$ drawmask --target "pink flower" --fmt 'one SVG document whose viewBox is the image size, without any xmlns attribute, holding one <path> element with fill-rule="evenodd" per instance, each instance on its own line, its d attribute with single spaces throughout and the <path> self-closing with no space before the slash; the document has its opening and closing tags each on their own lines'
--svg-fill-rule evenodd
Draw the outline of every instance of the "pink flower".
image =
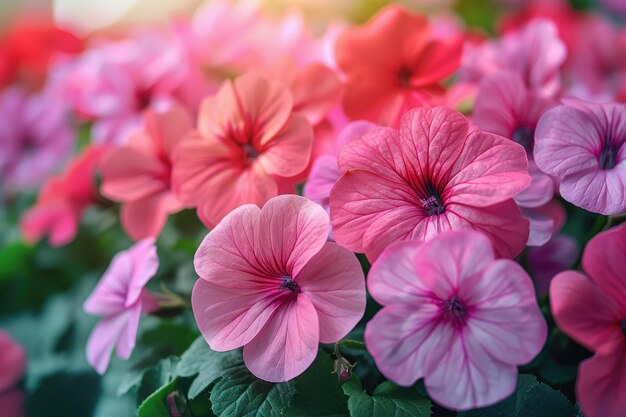
<svg viewBox="0 0 626 417">
<path fill-rule="evenodd" d="M 102 192 L 106 197 L 123 203 L 120 214 L 122 225 L 128 234 L 134 239 L 158 236 L 170 214 L 180 211 L 183 207 L 171 188 L 172 163 L 175 147 L 192 129 L 192 120 L 183 108 L 174 108 L 163 113 L 145 112 L 143 128 L 131 135 L 126 145 L 113 150 L 104 160 L 101 167 L 103 180 Z"/>
<path fill-rule="evenodd" d="M 476 99 L 473 114 L 474 121 L 479 128 L 485 131 L 509 138 L 523 146 L 527 153 L 529 164 L 529 170 L 532 180 L 528 187 L 513 198 L 521 208 L 523 213 L 527 211 L 530 224 L 530 232 L 528 245 L 536 246 L 544 244 L 549 240 L 551 233 L 542 233 L 542 225 L 535 220 L 541 217 L 539 213 L 535 213 L 535 209 L 548 203 L 554 195 L 554 184 L 552 178 L 540 171 L 532 159 L 536 126 L 539 119 L 544 112 L 555 105 L 555 101 L 543 97 L 530 90 L 518 74 L 508 71 L 500 71 L 482 81 Z"/>
<path fill-rule="evenodd" d="M 10 88 L 0 93 L 0 124 L 2 131 L 0 138 L 0 188 L 15 192 L 37 187 L 56 169 L 69 159 L 74 144 L 75 132 L 67 120 L 63 103 L 47 91 L 30 95 L 25 91 L 18 88 Z"/>
<path fill-rule="evenodd" d="M 378 367 L 387 378 L 402 386 L 410 386 L 422 377 L 429 396 L 438 403 L 455 410 L 464 410 L 493 404 L 509 396 L 515 389 L 517 377 L 517 366 L 531 361 L 540 351 L 547 337 L 547 327 L 536 301 L 532 282 L 524 270 L 515 262 L 504 259 L 496 260 L 489 239 L 475 231 L 445 232 L 426 244 L 415 241 L 399 242 L 387 248 L 373 265 L 368 277 L 368 291 L 384 308 L 366 325 L 365 342 Z"/>
<path fill-rule="evenodd" d="M 413 109 L 402 117 L 398 129 L 378 128 L 363 136 L 344 145 L 339 153 L 339 171 L 343 173 L 331 191 L 330 200 L 331 219 L 336 241 L 356 252 L 365 252 L 372 260 L 389 244 L 397 240 L 414 239 L 426 241 L 446 230 L 478 229 L 491 239 L 498 256 L 513 257 L 523 249 L 528 237 L 528 224 L 511 198 L 526 187 L 530 181 L 524 148 L 505 138 L 477 130 L 469 132 L 469 123 L 461 113 L 442 107 Z"/>
<path fill-rule="evenodd" d="M 244 75 L 233 81 L 225 81 L 217 94 L 205 100 L 200 109 L 197 134 L 191 136 L 180 144 L 174 160 L 173 187 L 184 204 L 196 206 L 199 217 L 207 227 L 213 227 L 232 210 L 243 204 L 256 204 L 260 206 L 279 193 L 279 184 L 282 178 L 295 176 L 305 169 L 309 161 L 313 139 L 311 126 L 304 116 L 293 113 L 293 99 L 288 89 L 280 83 L 266 80 L 253 75 Z"/>
<path fill-rule="evenodd" d="M 365 119 L 391 126 L 395 125 L 403 113 L 412 107 L 431 105 L 446 93 L 441 81 L 456 72 L 460 62 L 462 43 L 458 36 L 438 40 L 432 33 L 430 23 L 425 16 L 410 13 L 400 7 L 392 6 L 381 11 L 364 26 L 346 30 L 339 38 L 336 45 L 336 57 L 338 66 L 346 75 L 346 92 L 343 103 L 347 115 L 354 119 Z"/>
<path fill-rule="evenodd" d="M 26 417 L 25 406 L 25 396 L 21 389 L 16 388 L 14 389 L 0 393 L 0 417 Z"/>
<path fill-rule="evenodd" d="M 33 243 L 48 235 L 50 246 L 62 246 L 72 241 L 76 235 L 82 214 L 87 207 L 97 202 L 97 198 L 94 181 L 96 169 L 105 148 L 97 147 L 88 147 L 73 160 L 62 175 L 49 179 L 43 186 L 39 194 L 36 204 L 23 215 L 20 221 L 20 225 L 23 237 L 28 242 Z"/>
<path fill-rule="evenodd" d="M 26 368 L 27 362 L 27 356 L 22 346 L 15 341 L 9 334 L 4 331 L 0 330 L 0 393 L 7 392 L 14 388 L 22 377 Z"/>
<path fill-rule="evenodd" d="M 195 284 L 192 294 L 192 305 L 198 327 L 213 350 L 226 351 L 244 346 L 243 357 L 246 365 L 255 376 L 273 382 L 290 380 L 305 371 L 315 358 L 319 342 L 332 343 L 341 339 L 353 328 L 363 315 L 365 306 L 365 282 L 359 262 L 350 251 L 326 240 L 329 226 L 328 216 L 321 207 L 302 197 L 289 195 L 272 198 L 262 209 L 252 205 L 244 205 L 232 211 L 203 241 L 196 254 L 194 264 L 200 278 Z"/>
<path fill-rule="evenodd" d="M 548 111 L 541 118 L 536 130 L 534 156 L 537 166 L 544 172 L 557 178 L 560 182 L 560 193 L 564 199 L 588 211 L 609 215 L 626 212 L 626 106 L 617 103 L 595 104 L 569 99 L 564 104 Z"/>
<path fill-rule="evenodd" d="M 107 369 L 114 346 L 119 357 L 125 360 L 129 358 L 134 348 L 140 316 L 154 311 L 157 307 L 157 299 L 144 288 L 150 279 L 156 274 L 159 265 L 154 238 L 149 238 L 140 241 L 130 248 L 115 255 L 111 263 L 96 287 L 84 303 L 84 310 L 89 314 L 102 317 L 90 335 L 87 345 L 87 361 L 99 374 L 103 374 Z"/>
<path fill-rule="evenodd" d="M 577 397 L 586 417 L 621 417 L 626 415 L 626 348 L 626 274 L 626 225 L 622 225 L 597 235 L 589 242 L 583 254 L 582 263 L 584 274 L 574 271 L 568 271 L 558 274 L 553 280 L 550 287 L 551 308 L 556 322 L 562 330 L 588 349 L 595 352 L 594 356 L 580 363 L 576 389 Z"/>
<path fill-rule="evenodd" d="M 547 97 L 554 97 L 560 92 L 561 82 L 559 70 L 566 58 L 566 47 L 559 38 L 556 27 L 552 22 L 545 20 L 533 20 L 518 30 L 507 33 L 501 39 L 487 42 L 479 46 L 466 49 L 463 58 L 459 78 L 463 81 L 470 81 L 479 82 L 482 78 L 501 70 L 507 70 L 517 73 L 532 92 Z"/>
</svg>

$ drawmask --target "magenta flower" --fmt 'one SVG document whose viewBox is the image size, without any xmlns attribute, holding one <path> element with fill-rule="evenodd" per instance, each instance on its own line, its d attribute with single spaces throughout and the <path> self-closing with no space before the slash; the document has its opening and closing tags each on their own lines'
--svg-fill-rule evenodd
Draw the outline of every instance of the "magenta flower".
<svg viewBox="0 0 626 417">
<path fill-rule="evenodd" d="M 427 241 L 443 231 L 473 229 L 480 230 L 490 238 L 498 256 L 513 257 L 521 251 L 528 239 L 528 221 L 522 217 L 512 198 L 530 183 L 527 161 L 523 147 L 505 138 L 477 130 L 469 132 L 469 122 L 458 112 L 444 107 L 412 109 L 402 117 L 398 129 L 378 128 L 342 147 L 339 157 L 339 169 L 343 174 L 331 191 L 330 202 L 332 224 L 336 242 L 356 252 L 363 252 L 373 259 L 389 244 L 397 240 L 414 239 Z"/>
<path fill-rule="evenodd" d="M 560 181 L 560 193 L 564 199 L 586 210 L 607 215 L 626 213 L 626 105 L 614 103 L 600 104 L 587 103 L 579 100 L 569 99 L 562 105 L 548 111 L 541 118 L 536 130 L 534 155 L 536 164 L 542 171 L 555 177 Z"/>
<path fill-rule="evenodd" d="M 90 336 L 87 345 L 87 359 L 89 363 L 98 373 L 103 374 L 108 366 L 113 348 L 116 347 L 118 357 L 125 360 L 129 358 L 134 348 L 140 316 L 154 311 L 157 307 L 157 299 L 144 288 L 148 281 L 155 275 L 159 265 L 154 238 L 149 238 L 140 241 L 130 248 L 117 254 L 95 289 L 84 303 L 84 310 L 89 314 L 99 316 L 103 318 L 96 326 Z"/>
<path fill-rule="evenodd" d="M 7 392 L 14 388 L 22 377 L 26 368 L 27 362 L 27 356 L 22 346 L 15 341 L 9 334 L 4 331 L 0 330 L 0 394 Z"/>
<path fill-rule="evenodd" d="M 200 278 L 192 290 L 192 305 L 197 324 L 205 339 L 213 350 L 226 351 L 244 346 L 243 353 L 244 362 L 250 371 L 259 378 L 274 382 L 290 380 L 305 371 L 317 355 L 318 343 L 333 343 L 345 336 L 363 316 L 365 305 L 365 282 L 360 264 L 350 251 L 326 240 L 329 226 L 328 217 L 322 207 L 302 197 L 286 195 L 273 198 L 260 209 L 254 205 L 243 205 L 228 214 L 203 241 L 195 256 L 195 268 Z"/>
<path fill-rule="evenodd" d="M 550 288 L 551 307 L 556 322 L 562 330 L 595 354 L 580 364 L 576 390 L 578 400 L 586 417 L 623 417 L 626 413 L 626 335 L 626 257 L 626 224 L 597 235 L 588 244 L 583 254 L 582 263 L 584 274 L 576 271 L 565 271 L 553 278 Z"/>
<path fill-rule="evenodd" d="M 448 408 L 462 410 L 490 405 L 507 397 L 516 389 L 517 365 L 529 362 L 539 353 L 547 337 L 547 326 L 536 302 L 532 281 L 519 264 L 507 259 L 496 260 L 490 242 L 483 234 L 473 231 L 445 232 L 426 244 L 415 241 L 399 242 L 388 247 L 373 265 L 368 277 L 368 290 L 375 300 L 385 307 L 366 325 L 365 342 L 378 367 L 387 378 L 402 386 L 410 386 L 422 377 L 429 397 Z"/>
</svg>

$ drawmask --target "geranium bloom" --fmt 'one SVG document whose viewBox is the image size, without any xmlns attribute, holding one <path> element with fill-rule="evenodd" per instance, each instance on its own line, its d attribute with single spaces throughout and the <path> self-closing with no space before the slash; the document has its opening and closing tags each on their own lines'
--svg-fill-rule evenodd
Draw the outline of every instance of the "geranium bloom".
<svg viewBox="0 0 626 417">
<path fill-rule="evenodd" d="M 66 118 L 65 107 L 58 99 L 47 91 L 31 94 L 19 88 L 9 88 L 0 93 L 0 124 L 2 131 L 0 138 L 0 188 L 13 192 L 36 187 L 57 168 L 69 158 L 74 144 L 75 134 L 74 130 Z"/>
<path fill-rule="evenodd" d="M 0 393 L 8 391 L 16 385 L 23 375 L 26 368 L 27 360 L 27 355 L 23 348 L 7 333 L 1 330 L 0 331 Z"/>
<path fill-rule="evenodd" d="M 125 360 L 129 358 L 134 348 L 140 316 L 154 311 L 158 306 L 156 297 L 143 288 L 156 273 L 159 265 L 154 238 L 149 238 L 140 241 L 130 248 L 115 255 L 109 267 L 94 290 L 84 303 L 84 310 L 89 314 L 102 317 L 90 335 L 87 345 L 87 356 L 88 362 L 98 373 L 103 374 L 107 369 L 114 346 L 119 357 Z"/>
<path fill-rule="evenodd" d="M 626 415 L 626 398 L 624 394 L 626 387 L 626 336 L 624 332 L 626 325 L 626 261 L 624 255 L 626 251 L 626 224 L 599 234 L 590 241 L 585 249 L 582 260 L 584 274 L 574 271 L 568 271 L 558 274 L 553 280 L 550 287 L 551 308 L 556 322 L 562 330 L 588 349 L 595 352 L 594 356 L 581 363 L 576 386 L 577 398 L 586 417 L 621 417 Z"/>
<path fill-rule="evenodd" d="M 528 238 L 528 221 L 524 219 L 512 198 L 529 184 L 528 165 L 523 147 L 506 138 L 477 130 L 468 133 L 469 123 L 461 113 L 442 107 L 413 109 L 404 115 L 397 130 L 390 128 L 376 128 L 364 136 L 343 145 L 339 155 L 339 169 L 342 175 L 331 191 L 330 206 L 334 237 L 338 243 L 356 252 L 363 252 L 373 259 L 389 244 L 395 241 L 407 239 L 429 240 L 439 233 L 451 229 L 478 229 L 491 239 L 498 256 L 513 257 L 521 251 Z"/>
<path fill-rule="evenodd" d="M 462 42 L 460 38 L 437 39 L 432 35 L 430 26 L 426 17 L 410 13 L 399 7 L 388 7 L 378 14 L 366 26 L 349 29 L 338 39 L 336 47 L 336 57 L 338 66 L 346 75 L 346 92 L 343 103 L 346 113 L 353 119 L 365 119 L 393 126 L 404 112 L 412 107 L 428 105 L 446 92 L 440 81 L 454 74 L 460 63 Z"/>
<path fill-rule="evenodd" d="M 261 205 L 278 194 L 280 178 L 295 176 L 305 169 L 309 161 L 312 144 L 312 128 L 304 116 L 292 113 L 293 99 L 288 89 L 281 84 L 252 75 L 243 75 L 233 82 L 226 80 L 216 95 L 205 100 L 200 109 L 197 134 L 191 136 L 180 144 L 174 160 L 173 187 L 184 204 L 197 206 L 199 218 L 209 227 L 213 227 L 229 212 L 240 205 L 249 203 Z"/>
<path fill-rule="evenodd" d="M 232 211 L 203 241 L 196 254 L 194 264 L 200 278 L 192 290 L 192 305 L 198 327 L 213 350 L 226 351 L 244 346 L 243 357 L 247 367 L 258 377 L 273 382 L 289 380 L 301 374 L 313 361 L 317 353 L 319 343 L 333 343 L 345 336 L 363 316 L 365 305 L 365 282 L 359 262 L 350 251 L 326 240 L 329 226 L 328 216 L 320 206 L 302 197 L 289 195 L 272 198 L 261 210 L 255 205 L 244 205 Z"/>
<path fill-rule="evenodd" d="M 588 211 L 609 215 L 626 212 L 626 106 L 617 103 L 595 104 L 569 99 L 564 104 L 550 110 L 541 117 L 536 130 L 534 156 L 536 164 L 542 171 L 555 177 L 560 181 L 560 193 L 564 199 Z"/>
<path fill-rule="evenodd" d="M 561 86 L 561 82 L 559 70 L 566 58 L 566 47 L 559 38 L 556 27 L 552 22 L 545 20 L 533 20 L 517 31 L 513 31 L 506 34 L 500 39 L 487 42 L 475 47 L 466 49 L 459 75 L 460 81 L 470 81 L 479 82 L 483 77 L 491 75 L 500 70 L 508 70 L 518 74 L 530 90 L 545 97 L 553 97 L 559 93 Z"/>
<path fill-rule="evenodd" d="M 180 108 L 174 108 L 164 113 L 147 112 L 144 117 L 143 128 L 131 135 L 127 145 L 115 149 L 104 159 L 101 170 L 103 179 L 102 190 L 103 195 L 113 200 L 122 202 L 121 214 L 121 223 L 128 234 L 136 240 L 151 236 L 157 237 L 166 221 L 169 214 L 180 211 L 183 207 L 171 188 L 172 159 L 176 145 L 193 129 L 192 121 L 186 111 Z"/>
<path fill-rule="evenodd" d="M 385 307 L 366 325 L 365 342 L 378 367 L 387 378 L 402 386 L 410 386 L 422 377 L 429 397 L 448 408 L 462 410 L 490 405 L 508 397 L 515 389 L 517 378 L 517 366 L 531 361 L 540 351 L 547 337 L 547 326 L 536 302 L 532 281 L 519 264 L 507 259 L 496 260 L 490 242 L 483 234 L 473 231 L 454 231 L 443 233 L 425 244 L 416 241 L 398 242 L 387 248 L 373 265 L 368 277 L 368 289 L 373 298 Z"/>
<path fill-rule="evenodd" d="M 49 179 L 43 186 L 40 192 L 35 206 L 28 210 L 21 219 L 21 229 L 24 239 L 32 244 L 48 234 L 50 246 L 62 246 L 73 240 L 76 235 L 79 223 L 84 211 L 88 206 L 97 202 L 97 196 L 94 184 L 96 169 L 105 148 L 90 147 L 85 150 L 70 163 L 65 173 L 59 176 Z"/>
<path fill-rule="evenodd" d="M 523 146 L 527 153 L 529 164 L 529 173 L 532 179 L 531 184 L 524 190 L 515 196 L 515 200 L 523 211 L 529 211 L 530 215 L 526 216 L 530 221 L 530 234 L 528 244 L 533 246 L 545 244 L 552 234 L 542 233 L 541 225 L 534 221 L 537 215 L 533 210 L 546 204 L 551 200 L 554 194 L 554 184 L 552 178 L 540 171 L 532 159 L 534 144 L 534 136 L 537 123 L 542 114 L 557 103 L 553 100 L 545 98 L 529 90 L 519 75 L 513 72 L 503 71 L 484 79 L 480 86 L 476 99 L 473 114 L 473 120 L 479 128 L 485 131 L 509 138 Z"/>
</svg>

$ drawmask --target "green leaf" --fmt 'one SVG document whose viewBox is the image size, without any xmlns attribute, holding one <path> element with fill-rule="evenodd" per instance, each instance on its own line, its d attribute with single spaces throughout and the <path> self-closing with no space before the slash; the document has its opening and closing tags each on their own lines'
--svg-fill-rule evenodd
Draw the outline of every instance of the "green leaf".
<svg viewBox="0 0 626 417">
<path fill-rule="evenodd" d="M 171 417 L 168 407 L 167 400 L 167 396 L 174 392 L 176 389 L 178 379 L 175 378 L 167 384 L 161 387 L 149 396 L 142 402 L 137 411 L 138 417 Z"/>
<path fill-rule="evenodd" d="M 279 383 L 275 384 L 258 379 L 248 371 L 243 364 L 232 368 L 215 384 L 211 391 L 210 398 L 213 411 L 218 417 L 276 417 L 284 415 L 285 410 L 288 406 L 295 392 L 292 382 Z"/>
<path fill-rule="evenodd" d="M 178 374 L 183 377 L 192 377 L 197 375 L 191 384 L 187 394 L 190 399 L 193 399 L 218 378 L 223 374 L 225 370 L 233 366 L 241 364 L 241 354 L 239 351 L 219 352 L 212 351 L 206 342 L 202 337 L 198 337 L 192 344 L 187 351 L 184 352 L 178 365 Z"/>
<path fill-rule="evenodd" d="M 315 361 L 307 371 L 293 381 L 296 392 L 287 411 L 287 417 L 302 417 L 306 416 L 325 417 L 345 417 L 350 415 L 347 406 L 348 398 L 343 391 L 339 382 L 336 374 L 332 373 L 334 370 L 334 362 L 327 353 L 320 350 Z"/>
<path fill-rule="evenodd" d="M 176 369 L 179 359 L 175 357 L 170 357 L 162 360 L 156 365 L 147 369 L 143 374 L 138 390 L 137 397 L 139 403 L 138 414 L 139 417 L 171 417 L 167 406 L 166 397 L 176 389 L 178 379 Z"/>
<path fill-rule="evenodd" d="M 516 392 L 510 397 L 503 401 L 491 407 L 464 412 L 458 414 L 459 417 L 568 417 L 576 417 L 576 411 L 574 407 L 563 394 L 547 385 L 548 384 L 539 383 L 533 375 L 520 375 Z"/>
<path fill-rule="evenodd" d="M 6 280 L 10 279 L 28 270 L 28 261 L 32 252 L 32 248 L 23 242 L 18 241 L 7 245 L 1 248 L 0 249 L 0 282 Z"/>
<path fill-rule="evenodd" d="M 348 381 L 343 386 L 344 392 L 349 396 L 348 405 L 351 417 L 427 417 L 431 415 L 431 402 L 426 398 L 419 395 L 416 389 L 410 389 L 400 388 L 389 382 L 385 382 L 379 385 L 374 391 L 372 397 L 363 391 L 359 384 L 353 381 Z"/>
</svg>

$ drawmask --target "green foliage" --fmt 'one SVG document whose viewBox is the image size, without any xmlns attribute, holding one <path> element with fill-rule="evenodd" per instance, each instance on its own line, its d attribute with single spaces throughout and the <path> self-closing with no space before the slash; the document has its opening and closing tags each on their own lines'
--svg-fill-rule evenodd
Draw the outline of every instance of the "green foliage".
<svg viewBox="0 0 626 417">
<path fill-rule="evenodd" d="M 210 399 L 213 411 L 218 417 L 277 417 L 283 415 L 295 392 L 293 382 L 279 383 L 275 384 L 258 379 L 248 371 L 244 364 L 240 364 L 225 371 L 222 377 L 211 390 Z"/>
<path fill-rule="evenodd" d="M 185 377 L 194 377 L 188 392 L 188 397 L 192 400 L 217 379 L 221 376 L 224 370 L 240 364 L 242 360 L 240 351 L 222 352 L 218 352 L 212 351 L 206 342 L 202 337 L 198 337 L 186 352 L 182 355 L 181 360 L 178 366 L 178 375 Z"/>
<path fill-rule="evenodd" d="M 85 372 L 77 373 L 71 372 L 69 373 L 59 373 L 43 378 L 38 386 L 30 395 L 27 401 L 27 412 L 29 417 L 48 417 L 53 416 L 76 417 L 91 416 L 100 394 L 100 378 L 92 372 Z"/>
<path fill-rule="evenodd" d="M 578 412 L 563 394 L 547 385 L 538 382 L 534 376 L 530 375 L 521 375 L 518 379 L 518 384 L 516 392 L 510 397 L 503 401 L 491 407 L 459 413 L 458 417 L 569 417 L 577 417 Z"/>
<path fill-rule="evenodd" d="M 364 392 L 359 383 L 352 381 L 348 381 L 343 386 L 344 392 L 349 396 L 348 405 L 351 417 L 378 417 L 382 416 L 397 417 L 427 417 L 431 415 L 431 402 L 427 398 L 420 396 L 416 390 L 397 387 L 388 381 L 381 384 L 376 388 L 371 396 Z"/>
</svg>

